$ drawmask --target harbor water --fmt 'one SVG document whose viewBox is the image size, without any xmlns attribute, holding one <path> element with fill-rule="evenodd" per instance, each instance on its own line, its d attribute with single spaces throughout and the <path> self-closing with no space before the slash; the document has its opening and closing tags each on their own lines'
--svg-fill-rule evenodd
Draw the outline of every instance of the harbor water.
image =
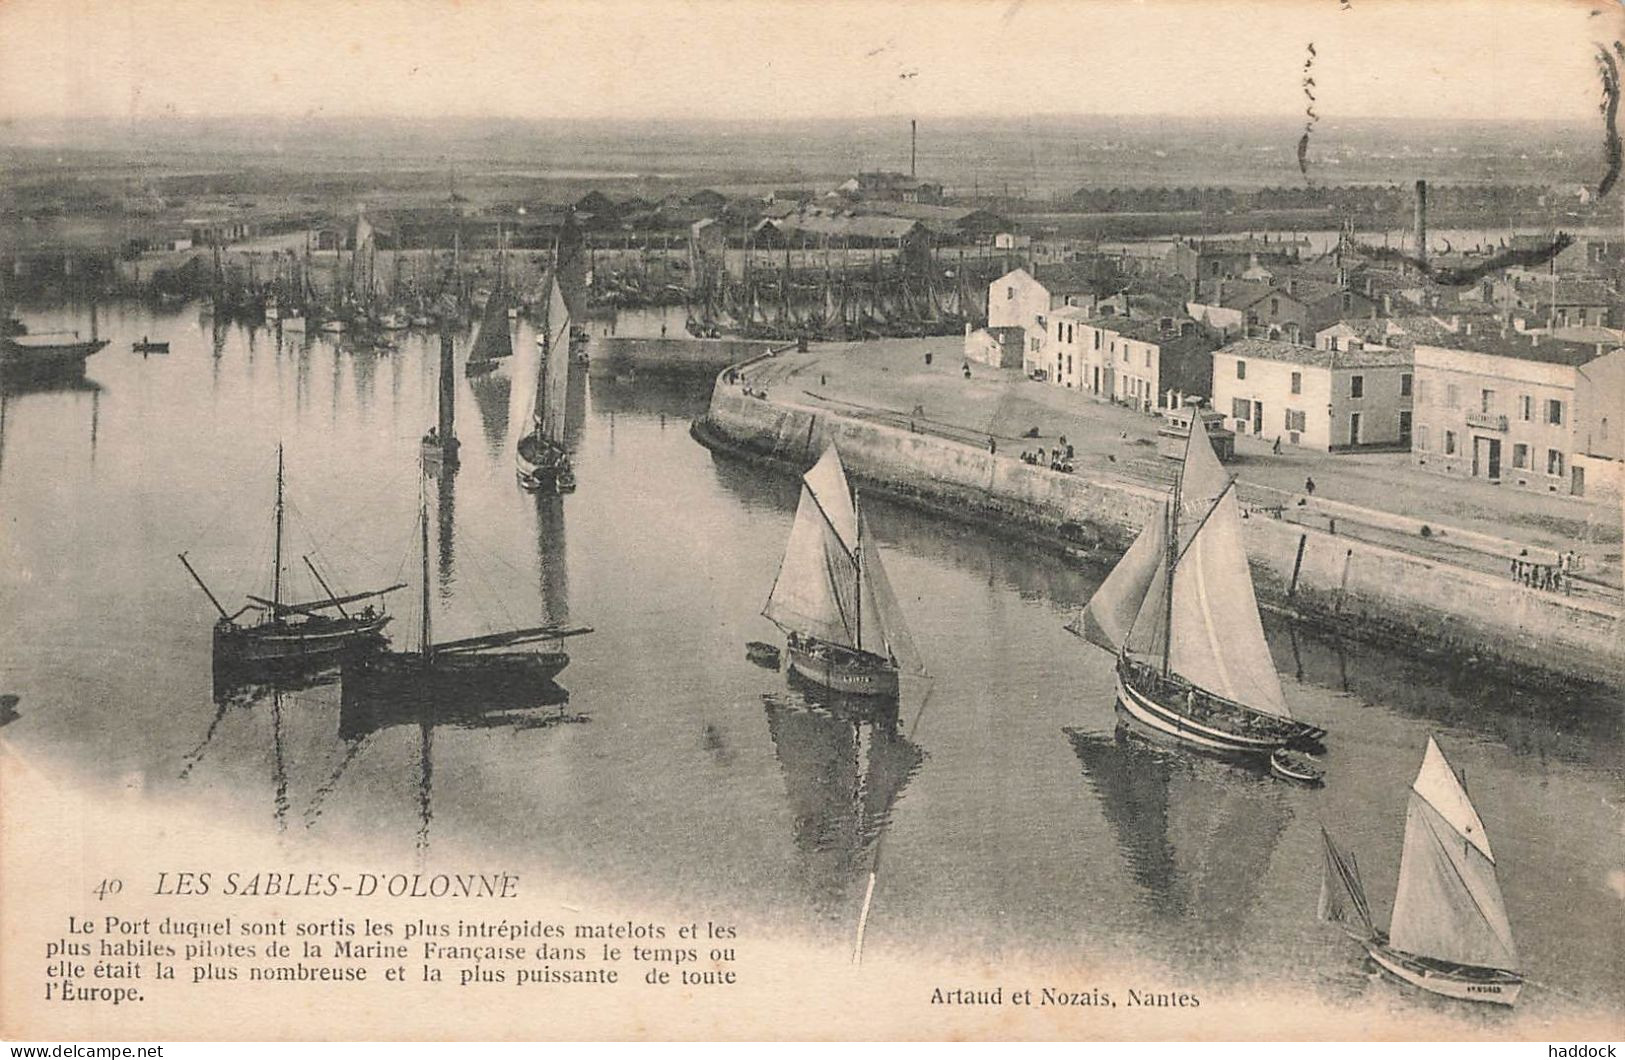
<svg viewBox="0 0 1625 1060">
<path fill-rule="evenodd" d="M 1294 713 L 1328 729 L 1324 789 L 1293 788 L 1260 772 L 1145 746 L 1116 734 L 1111 658 L 1062 630 L 1105 574 L 880 501 L 864 506 L 932 680 L 907 686 L 896 709 L 855 713 L 746 660 L 746 642 L 779 638 L 761 616 L 799 496 L 795 481 L 709 452 L 687 434 L 709 385 L 580 375 L 571 383 L 578 491 L 561 498 L 526 495 L 513 480 L 513 446 L 529 423 L 537 350 L 530 325 L 516 323 L 515 356 L 487 378 L 457 377 L 461 468 L 425 481 L 418 473 L 419 438 L 434 419 L 438 340 L 401 332 L 395 351 L 348 350 L 332 336 L 214 323 L 203 310 L 112 305 L 98 315 L 107 348 L 89 360 L 85 382 L 6 391 L 0 404 L 0 692 L 19 698 L 0 736 L 32 762 L 86 787 L 187 806 L 310 857 L 364 843 L 412 863 L 464 863 L 493 855 L 636 903 L 647 899 L 763 923 L 831 945 L 850 946 L 871 873 L 879 865 L 865 944 L 996 961 L 1001 953 L 1106 959 L 1125 951 L 1180 970 L 1193 983 L 1311 984 L 1332 1000 L 1393 990 L 1371 976 L 1356 945 L 1316 919 L 1322 824 L 1355 852 L 1380 922 L 1393 900 L 1408 789 L 1431 733 L 1463 774 L 1489 833 L 1530 988 L 1518 1012 L 1617 1005 L 1625 938 L 1619 703 L 1517 690 L 1461 670 L 1316 638 L 1265 617 L 1271 647 Z M 216 688 L 209 646 L 215 611 L 174 557 L 183 551 L 228 610 L 269 591 L 277 445 L 285 447 L 288 510 L 284 593 L 308 599 L 307 555 L 340 593 L 405 582 L 389 599 L 396 645 L 416 647 L 419 507 L 428 507 L 435 638 L 562 620 L 597 630 L 568 642 L 567 702 L 435 718 L 346 708 L 337 683 Z M 23 307 L 31 330 L 87 326 L 85 307 Z M 171 343 L 167 356 L 131 352 L 143 336 Z"/>
</svg>

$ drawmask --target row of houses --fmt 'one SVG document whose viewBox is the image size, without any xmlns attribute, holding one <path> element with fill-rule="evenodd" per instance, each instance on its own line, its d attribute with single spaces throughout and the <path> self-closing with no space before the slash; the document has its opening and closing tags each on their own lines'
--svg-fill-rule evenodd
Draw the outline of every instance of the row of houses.
<svg viewBox="0 0 1625 1060">
<path fill-rule="evenodd" d="M 1237 435 L 1327 452 L 1386 450 L 1410 452 L 1413 463 L 1436 472 L 1514 487 L 1578 496 L 1619 495 L 1625 488 L 1625 447 L 1619 419 L 1625 408 L 1625 350 L 1617 333 L 1604 341 L 1571 341 L 1547 329 L 1521 331 L 1496 317 L 1420 315 L 1340 318 L 1314 332 L 1311 344 L 1268 335 L 1255 326 L 1236 333 L 1208 327 L 1191 315 L 1135 313 L 1133 299 L 1121 293 L 1103 297 L 1079 267 L 1012 271 L 989 287 L 989 327 L 966 334 L 966 358 L 1022 370 L 1031 378 L 1147 412 L 1173 412 L 1193 398 L 1207 399 Z"/>
</svg>

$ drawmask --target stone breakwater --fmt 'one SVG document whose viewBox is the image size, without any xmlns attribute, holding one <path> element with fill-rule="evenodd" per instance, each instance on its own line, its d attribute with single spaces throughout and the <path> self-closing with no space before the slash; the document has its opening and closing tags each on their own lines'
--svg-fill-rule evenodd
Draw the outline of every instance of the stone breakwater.
<svg viewBox="0 0 1625 1060">
<path fill-rule="evenodd" d="M 1625 687 L 1625 659 L 1619 611 L 1593 601 L 1529 589 L 1513 580 L 1250 512 L 1244 523 L 1247 549 L 1261 603 L 1325 630 L 1410 652 L 1438 654 L 1537 683 L 1556 680 Z M 1106 475 L 1056 472 L 951 440 L 839 415 L 776 397 L 750 397 L 736 384 L 717 380 L 706 416 L 694 423 L 693 436 L 710 448 L 800 472 L 811 466 L 826 445 L 837 444 L 848 472 L 866 489 L 999 532 L 1033 539 L 1076 557 L 1108 562 L 1127 548 L 1163 497 L 1159 490 Z"/>
</svg>

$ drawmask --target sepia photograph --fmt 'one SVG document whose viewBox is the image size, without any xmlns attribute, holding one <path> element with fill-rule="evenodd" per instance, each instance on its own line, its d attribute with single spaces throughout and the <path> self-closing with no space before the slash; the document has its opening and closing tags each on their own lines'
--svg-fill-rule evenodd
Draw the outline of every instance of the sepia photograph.
<svg viewBox="0 0 1625 1060">
<path fill-rule="evenodd" d="M 1625 1036 L 1625 203 L 1619 113 L 1625 9 L 1607 0 L 330 0 L 2 0 L 0 44 L 0 1039 L 17 1042 L 598 1040 L 1597 1041 Z"/>
</svg>

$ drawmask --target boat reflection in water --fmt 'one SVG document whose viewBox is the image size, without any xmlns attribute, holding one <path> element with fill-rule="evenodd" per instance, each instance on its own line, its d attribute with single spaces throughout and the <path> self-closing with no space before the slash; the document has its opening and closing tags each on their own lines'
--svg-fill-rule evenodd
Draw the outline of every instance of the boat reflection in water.
<svg viewBox="0 0 1625 1060">
<path fill-rule="evenodd" d="M 897 702 L 865 697 L 842 697 L 789 673 L 790 693 L 762 695 L 769 733 L 784 776 L 799 867 L 816 909 L 824 917 L 850 927 L 856 887 L 873 869 L 873 854 L 891 820 L 891 812 L 925 757 L 922 751 L 899 730 Z"/>
<path fill-rule="evenodd" d="M 1214 943 L 1203 948 L 1204 957 L 1218 966 L 1232 960 L 1246 939 L 1260 935 L 1253 922 L 1274 852 L 1293 814 L 1289 793 L 1270 780 L 1264 764 L 1190 755 L 1155 744 L 1120 722 L 1112 735 L 1066 729 L 1086 779 L 1097 796 L 1131 876 L 1144 893 L 1140 906 L 1158 918 L 1199 922 L 1202 937 Z"/>
</svg>

